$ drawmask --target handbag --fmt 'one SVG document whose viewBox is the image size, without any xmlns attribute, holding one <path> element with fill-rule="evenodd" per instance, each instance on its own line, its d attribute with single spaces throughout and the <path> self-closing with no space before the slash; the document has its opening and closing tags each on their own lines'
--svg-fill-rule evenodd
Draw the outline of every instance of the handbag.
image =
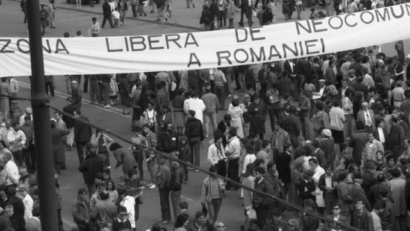
<svg viewBox="0 0 410 231">
<path fill-rule="evenodd" d="M 252 206 L 246 209 L 246 214 L 249 219 L 253 219 L 256 220 L 257 218 L 256 212 L 253 208 Z"/>
</svg>

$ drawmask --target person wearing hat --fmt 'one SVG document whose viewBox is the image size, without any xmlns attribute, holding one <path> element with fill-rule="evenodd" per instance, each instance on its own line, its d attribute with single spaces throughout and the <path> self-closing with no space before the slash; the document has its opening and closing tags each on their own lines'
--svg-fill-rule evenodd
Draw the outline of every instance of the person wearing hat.
<svg viewBox="0 0 410 231">
<path fill-rule="evenodd" d="M 19 121 L 20 126 L 24 126 L 23 125 L 25 122 L 25 116 L 30 116 L 32 122 L 33 120 L 32 109 L 31 107 L 27 107 L 25 110 L 25 113 L 24 114 L 20 116 Z"/>
<path fill-rule="evenodd" d="M 259 137 L 262 141 L 266 131 L 265 130 L 265 124 L 267 113 L 267 109 L 265 103 L 260 99 L 260 95 L 256 93 L 254 96 L 254 102 L 251 103 L 248 108 L 248 111 L 251 116 L 250 126 L 250 130 L 249 132 L 250 134 L 259 135 Z"/>
<path fill-rule="evenodd" d="M 71 81 L 71 90 L 72 88 L 71 94 L 72 104 L 79 110 L 81 109 L 82 97 L 82 92 L 80 88 L 78 86 L 78 82 L 76 80 L 72 80 L 74 81 Z"/>
</svg>

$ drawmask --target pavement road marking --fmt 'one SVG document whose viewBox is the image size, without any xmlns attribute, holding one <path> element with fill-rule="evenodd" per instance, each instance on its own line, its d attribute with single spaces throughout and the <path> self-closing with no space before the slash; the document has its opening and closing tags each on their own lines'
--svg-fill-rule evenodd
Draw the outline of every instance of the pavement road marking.
<svg viewBox="0 0 410 231">
<path fill-rule="evenodd" d="M 99 106 L 92 104 L 91 105 L 91 101 L 86 99 L 82 99 L 82 103 L 87 104 L 90 106 L 103 110 L 109 112 L 114 113 L 118 115 L 122 116 L 126 118 L 131 118 L 131 116 L 129 115 L 124 115 L 122 114 L 122 110 L 114 107 L 111 107 L 110 109 Z M 57 96 L 64 99 L 68 97 L 69 97 L 69 95 L 65 93 L 57 91 L 54 91 L 55 95 L 56 96 Z M 31 89 L 31 85 L 20 81 L 18 81 L 19 85 L 20 86 L 24 88 Z"/>
</svg>

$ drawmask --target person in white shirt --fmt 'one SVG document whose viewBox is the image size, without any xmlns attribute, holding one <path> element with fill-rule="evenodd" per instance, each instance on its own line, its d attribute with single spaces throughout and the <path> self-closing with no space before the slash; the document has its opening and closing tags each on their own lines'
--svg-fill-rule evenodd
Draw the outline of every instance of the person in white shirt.
<svg viewBox="0 0 410 231">
<path fill-rule="evenodd" d="M 325 174 L 325 170 L 319 165 L 316 159 L 317 158 L 310 158 L 309 161 L 309 165 L 312 170 L 314 170 L 314 174 L 312 178 L 315 184 L 316 188 L 315 190 L 316 194 L 316 202 L 318 206 L 319 210 L 320 210 L 324 211 L 325 207 L 325 203 L 323 197 L 323 191 L 320 190 L 319 185 L 318 187 L 320 177 L 324 174 Z"/>
<path fill-rule="evenodd" d="M 229 131 L 229 136 L 230 138 L 227 143 L 225 150 L 226 155 L 228 158 L 228 172 L 227 177 L 232 180 L 239 183 L 239 160 L 241 147 L 239 138 L 238 138 L 236 133 L 236 129 L 231 127 Z M 228 182 L 226 187 L 227 191 L 233 188 L 237 188 L 234 186 L 229 182 Z"/>
<path fill-rule="evenodd" d="M 190 109 L 191 110 L 195 111 L 195 118 L 196 118 L 201 121 L 202 125 L 203 123 L 203 113 L 206 107 L 202 99 L 199 99 L 196 92 L 194 91 L 191 92 L 191 97 L 190 99 L 186 99 L 184 103 L 184 112 L 185 112 L 187 116 Z"/>
<path fill-rule="evenodd" d="M 29 191 L 27 187 L 25 186 L 19 186 L 17 191 L 19 196 L 22 200 L 25 208 L 24 214 L 24 218 L 26 221 L 33 216 L 32 213 L 33 209 L 33 205 L 34 203 L 32 198 L 29 194 L 28 191 Z"/>
<path fill-rule="evenodd" d="M 130 195 L 131 194 L 131 190 L 128 186 L 125 190 L 126 190 L 125 194 L 122 201 L 120 203 L 121 206 L 125 208 L 126 208 L 128 215 L 128 217 L 127 217 L 131 224 L 131 226 L 134 230 L 136 228 L 135 213 L 135 204 L 136 198 L 135 198 Z"/>
<path fill-rule="evenodd" d="M 209 146 L 208 149 L 208 158 L 207 156 L 208 161 L 211 166 L 216 166 L 217 168 L 217 174 L 225 177 L 226 175 L 226 163 L 227 157 L 226 157 L 224 148 L 222 144 L 222 137 L 223 137 L 222 133 L 218 130 L 214 132 L 214 143 Z"/>
<path fill-rule="evenodd" d="M 14 78 L 10 78 L 9 81 L 10 82 L 8 88 L 10 98 L 11 97 L 16 97 L 19 90 L 19 86 L 18 82 Z"/>
<path fill-rule="evenodd" d="M 18 166 L 22 166 L 24 158 L 23 153 L 23 148 L 26 142 L 26 137 L 24 133 L 20 128 L 21 128 L 20 124 L 16 123 L 14 123 L 12 127 L 13 128 L 7 135 L 7 140 L 9 144 L 9 148 L 13 155 Z"/>
<path fill-rule="evenodd" d="M 89 29 L 89 34 L 93 37 L 99 37 L 100 28 L 100 24 L 99 23 L 95 17 L 92 18 L 92 23 Z"/>
<path fill-rule="evenodd" d="M 252 164 L 256 159 L 256 157 L 254 153 L 254 149 L 252 144 L 248 143 L 245 145 L 246 153 L 246 157 L 245 155 L 244 160 L 242 168 L 242 174 L 245 174 L 248 164 Z M 264 165 L 265 169 L 266 169 L 266 164 L 265 167 Z"/>
<path fill-rule="evenodd" d="M 19 183 L 20 176 L 19 171 L 17 166 L 12 160 L 12 154 L 11 154 L 7 152 L 3 154 L 3 158 L 1 161 L 3 165 L 4 163 L 4 168 L 2 172 L 2 176 L 4 171 L 5 179 L 5 185 L 8 186 L 13 186 L 11 185 L 17 186 Z"/>
<path fill-rule="evenodd" d="M 3 140 L 6 146 L 8 147 L 9 145 L 7 137 L 9 132 L 13 130 L 14 129 L 10 126 L 11 124 L 11 123 L 9 119 L 8 118 L 5 122 L 1 123 L 0 134 L 0 140 Z"/>
</svg>

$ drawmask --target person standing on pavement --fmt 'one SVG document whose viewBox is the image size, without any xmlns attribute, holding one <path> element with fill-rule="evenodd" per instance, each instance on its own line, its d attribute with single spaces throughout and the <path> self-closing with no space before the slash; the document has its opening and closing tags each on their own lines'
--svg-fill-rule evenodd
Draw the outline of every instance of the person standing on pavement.
<svg viewBox="0 0 410 231">
<path fill-rule="evenodd" d="M 195 118 L 197 118 L 202 124 L 203 122 L 203 112 L 205 111 L 206 107 L 203 100 L 198 98 L 197 92 L 193 91 L 191 93 L 191 98 L 186 100 L 184 103 L 184 111 L 189 118 L 189 110 L 191 110 L 195 111 Z"/>
<path fill-rule="evenodd" d="M 191 150 L 192 155 L 191 156 L 191 164 L 192 164 L 199 168 L 200 166 L 200 148 L 201 144 L 204 139 L 204 135 L 203 126 L 200 120 L 196 118 L 195 117 L 195 111 L 191 110 L 189 110 L 189 117 L 187 121 L 186 120 L 185 131 L 185 136 L 190 138 L 188 138 L 188 139 Z"/>
<path fill-rule="evenodd" d="M 126 0 L 119 0 L 117 5 L 119 13 L 120 13 L 120 19 L 121 25 L 125 26 L 125 21 L 126 13 L 128 9 L 128 4 Z"/>
<path fill-rule="evenodd" d="M 102 174 L 103 172 L 103 160 L 97 154 L 97 146 L 95 146 L 90 143 L 88 143 L 86 149 L 88 150 L 87 155 L 84 162 L 80 165 L 79 170 L 83 175 L 84 180 L 86 185 L 87 185 L 88 191 L 90 196 L 94 194 L 96 191 L 96 186 L 95 182 L 97 173 L 98 174 Z"/>
<path fill-rule="evenodd" d="M 92 19 L 92 23 L 89 29 L 89 34 L 90 32 L 91 37 L 99 37 L 100 29 L 100 25 L 96 18 L 94 16 Z M 85 84 L 87 79 L 89 78 L 85 78 L 84 87 L 84 92 L 87 92 L 88 88 L 88 82 L 87 85 Z M 90 92 L 91 94 L 91 89 Z"/>
<path fill-rule="evenodd" d="M 55 27 L 54 22 L 55 16 L 55 12 L 57 9 L 54 4 L 55 2 L 54 0 L 50 0 L 50 5 L 49 3 L 48 9 L 49 15 L 48 20 L 50 27 L 50 28 L 54 29 Z M 94 0 L 89 1 L 91 2 Z"/>
<path fill-rule="evenodd" d="M 51 96 L 53 99 L 54 95 L 54 87 L 55 89 L 54 81 L 54 77 L 51 75 L 47 75 L 49 76 L 45 76 L 46 90 L 46 94 L 49 95 L 49 91 Z"/>
<path fill-rule="evenodd" d="M 174 216 L 176 222 L 178 216 L 181 212 L 180 204 L 181 200 L 181 194 L 182 186 L 184 175 L 184 173 L 178 162 L 174 161 L 169 165 L 171 165 L 170 176 L 169 184 L 170 194 L 171 203 Z"/>
<path fill-rule="evenodd" d="M 110 90 L 110 84 L 112 75 L 108 74 L 103 74 L 99 76 L 102 84 L 102 93 L 103 99 L 102 97 L 103 103 L 105 108 L 111 108 L 109 100 Z"/>
<path fill-rule="evenodd" d="M 225 190 L 225 186 L 224 181 L 216 177 L 217 170 L 215 166 L 211 166 L 209 169 L 210 175 L 204 179 L 202 186 L 200 201 L 203 208 L 207 205 L 210 219 L 213 224 L 217 220 L 220 209 L 222 204 L 222 200 Z"/>
<path fill-rule="evenodd" d="M 24 146 L 23 149 L 23 155 L 25 158 L 25 162 L 27 169 L 30 173 L 32 173 L 36 172 L 36 161 L 35 148 L 33 142 L 33 126 L 31 121 L 30 116 L 26 116 L 24 124 L 21 127 L 21 129 L 24 133 L 26 137 L 26 141 Z M 64 145 L 63 148 L 65 149 Z"/>
<path fill-rule="evenodd" d="M 217 96 L 211 92 L 210 88 L 206 87 L 208 88 L 205 88 L 205 92 L 206 94 L 202 96 L 202 100 L 205 104 L 204 119 L 205 137 L 208 137 L 209 133 L 209 123 L 211 123 L 214 132 L 217 128 L 217 114 L 219 110 L 219 102 Z"/>
<path fill-rule="evenodd" d="M 334 141 L 336 144 L 340 144 L 344 142 L 344 123 L 346 122 L 344 110 L 340 107 L 340 103 L 339 101 L 335 101 L 329 113 L 330 121 L 330 127 Z"/>
<path fill-rule="evenodd" d="M 227 143 L 227 145 L 225 149 L 225 153 L 228 159 L 228 170 L 227 177 L 231 180 L 239 183 L 239 160 L 241 147 L 239 138 L 238 137 L 235 128 L 231 127 L 229 131 L 229 137 L 230 137 Z M 228 191 L 232 189 L 237 190 L 237 186 L 233 185 L 229 182 L 228 182 L 226 186 L 226 188 Z"/>
<path fill-rule="evenodd" d="M 90 94 L 90 98 L 91 104 L 97 104 L 101 101 L 100 96 L 101 96 L 100 91 L 101 93 L 99 82 L 99 75 L 91 75 L 89 76 L 90 86 L 89 92 Z M 98 23 L 97 20 L 96 23 Z M 97 37 L 99 36 L 94 36 Z"/>
<path fill-rule="evenodd" d="M 73 115 L 75 119 L 74 124 L 74 134 L 77 151 L 77 152 L 79 159 L 79 164 L 81 165 L 84 161 L 84 147 L 86 143 L 90 142 L 92 134 L 91 126 L 87 123 L 89 123 L 89 119 L 86 117 L 81 115 L 81 111 L 77 110 L 74 110 Z"/>
<path fill-rule="evenodd" d="M 22 22 L 27 23 L 27 0 L 21 0 L 21 1 L 20 5 L 22 10 L 24 14 L 24 21 Z M 1 6 L 1 2 L 0 0 L 0 4 Z"/>
<path fill-rule="evenodd" d="M 51 134 L 53 150 L 53 154 L 54 166 L 56 171 L 60 178 L 61 176 L 61 168 L 64 163 L 65 163 L 65 148 L 63 142 L 63 137 L 69 134 L 70 132 L 71 131 L 63 130 L 56 128 L 56 124 L 55 120 L 51 120 Z"/>
<path fill-rule="evenodd" d="M 291 105 L 288 110 L 289 115 L 285 110 L 284 114 L 285 116 L 281 123 L 281 127 L 284 128 L 282 129 L 288 133 L 290 140 L 291 143 L 294 149 L 298 148 L 299 146 L 299 140 L 298 138 L 301 130 L 301 126 L 299 120 L 295 114 L 296 114 L 296 110 L 295 106 Z"/>
<path fill-rule="evenodd" d="M 169 156 L 176 158 L 175 151 L 177 151 L 177 148 L 179 143 L 179 139 L 176 133 L 173 129 L 173 128 L 172 124 L 165 124 L 163 128 L 163 131 L 159 133 L 158 139 L 157 150 L 163 152 Z"/>
<path fill-rule="evenodd" d="M 90 212 L 89 203 L 87 197 L 87 190 L 84 188 L 80 188 L 78 191 L 77 197 L 73 202 L 71 207 L 72 209 L 72 215 L 74 222 L 77 226 L 79 231 L 88 231 L 90 227 Z"/>
<path fill-rule="evenodd" d="M 305 140 L 311 140 L 310 132 L 310 118 L 311 102 L 309 98 L 307 96 L 307 92 L 305 91 L 301 91 L 300 95 L 300 99 L 299 106 L 297 110 L 299 113 L 300 118 L 301 122 L 302 132 L 303 135 Z"/>
<path fill-rule="evenodd" d="M 63 115 L 63 120 L 65 123 L 67 127 L 67 128 L 70 132 L 68 136 L 67 137 L 67 144 L 66 142 L 67 148 L 70 152 L 73 145 L 74 141 L 74 125 L 75 119 L 70 117 L 66 115 Z M 63 112 L 64 112 L 70 115 L 74 116 L 74 111 L 76 110 L 75 105 L 72 104 L 72 100 L 70 96 L 66 99 L 67 105 L 63 108 Z"/>
<path fill-rule="evenodd" d="M 108 21 L 110 25 L 111 28 L 115 28 L 113 27 L 113 23 L 111 15 L 113 10 L 112 10 L 108 0 L 105 0 L 102 6 L 103 12 L 103 19 L 102 23 L 101 28 L 104 28 L 106 21 Z"/>
<path fill-rule="evenodd" d="M 145 156 L 147 164 L 148 171 L 149 171 L 151 179 L 151 183 L 147 186 L 151 189 L 155 188 L 155 168 L 154 170 L 155 164 L 155 156 L 152 152 L 146 151 L 145 152 Z M 157 145 L 157 135 L 153 132 L 150 129 L 148 124 L 144 124 L 142 127 L 142 133 L 146 138 L 147 144 L 149 148 L 156 149 Z M 142 171 L 141 173 L 141 179 L 142 177 Z"/>
<path fill-rule="evenodd" d="M 243 110 L 240 106 L 239 101 L 238 99 L 234 99 L 233 98 L 231 106 L 230 104 L 228 110 L 227 114 L 231 115 L 231 122 L 230 120 L 231 127 L 232 127 L 236 128 L 238 137 L 242 138 L 246 137 L 244 136 L 243 125 L 243 115 L 244 111 Z"/>
<path fill-rule="evenodd" d="M 130 0 L 130 3 L 134 19 L 135 18 L 137 18 L 137 8 L 138 0 Z"/>
<path fill-rule="evenodd" d="M 250 104 L 248 110 L 251 115 L 250 129 L 249 133 L 255 135 L 259 135 L 259 137 L 262 141 L 265 133 L 265 124 L 267 113 L 266 105 L 264 103 L 260 98 L 259 94 L 255 94 L 254 98 L 254 102 Z"/>
<path fill-rule="evenodd" d="M 170 172 L 169 168 L 166 163 L 164 157 L 160 155 L 156 156 L 156 162 L 158 166 L 158 170 L 156 174 L 156 182 L 159 192 L 160 197 L 161 215 L 162 220 L 159 222 L 162 224 L 167 224 L 170 222 L 171 218 L 170 203 L 169 198 L 170 190 L 169 186 L 170 176 Z"/>
<path fill-rule="evenodd" d="M 253 207 L 256 213 L 256 214 L 258 226 L 261 230 L 266 226 L 269 210 L 271 209 L 271 205 L 274 199 L 271 197 L 264 195 L 255 193 L 253 196 Z M 255 178 L 254 189 L 268 194 L 274 194 L 273 185 L 268 182 L 265 178 L 265 169 L 260 166 L 255 168 L 254 173 Z"/>
<path fill-rule="evenodd" d="M 74 81 L 71 81 L 71 86 L 72 90 L 71 93 L 72 104 L 75 105 L 75 106 L 77 110 L 81 110 L 82 98 L 82 92 L 80 88 L 78 86 L 78 82 L 76 80 L 72 80 Z"/>
<path fill-rule="evenodd" d="M 24 160 L 23 151 L 26 141 L 26 137 L 24 133 L 21 129 L 21 126 L 16 121 L 12 126 L 13 129 L 7 134 L 7 141 L 9 145 L 9 149 L 12 153 L 15 161 L 16 163 L 19 167 L 23 165 Z"/>
</svg>

